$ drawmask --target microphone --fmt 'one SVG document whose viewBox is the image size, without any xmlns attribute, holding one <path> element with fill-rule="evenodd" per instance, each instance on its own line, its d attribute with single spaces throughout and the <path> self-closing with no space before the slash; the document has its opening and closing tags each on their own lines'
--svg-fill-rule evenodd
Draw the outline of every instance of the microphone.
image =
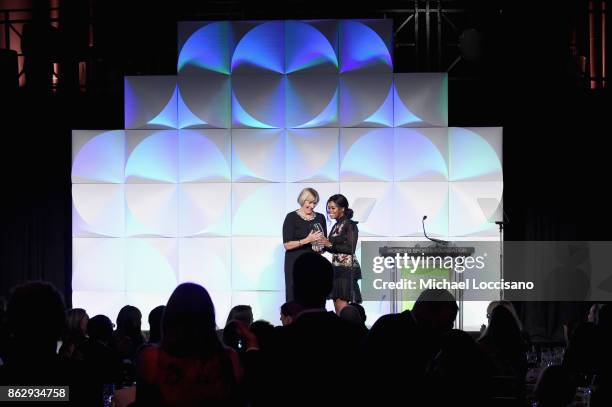
<svg viewBox="0 0 612 407">
<path fill-rule="evenodd" d="M 427 215 L 424 215 L 422 219 L 422 226 L 424 234 L 425 237 L 429 240 L 436 243 L 443 245 L 448 245 L 449 243 L 448 241 L 440 240 L 441 239 L 432 238 L 427 235 L 425 227 L 425 223 L 424 223 L 427 218 Z"/>
</svg>

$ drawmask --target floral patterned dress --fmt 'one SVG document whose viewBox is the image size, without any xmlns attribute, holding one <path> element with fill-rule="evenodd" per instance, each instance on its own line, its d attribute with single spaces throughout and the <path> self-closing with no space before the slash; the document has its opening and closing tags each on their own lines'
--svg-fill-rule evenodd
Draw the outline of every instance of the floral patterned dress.
<svg viewBox="0 0 612 407">
<path fill-rule="evenodd" d="M 332 259 L 332 263 L 334 271 L 334 278 L 332 291 L 330 295 L 330 299 L 341 299 L 350 302 L 362 303 L 361 293 L 358 284 L 358 280 L 361 279 L 361 270 L 357 259 L 355 253 L 358 237 L 358 233 L 357 222 L 351 220 L 345 217 L 338 219 L 331 230 L 329 236 L 329 240 L 333 245 L 326 249 L 333 254 Z"/>
</svg>

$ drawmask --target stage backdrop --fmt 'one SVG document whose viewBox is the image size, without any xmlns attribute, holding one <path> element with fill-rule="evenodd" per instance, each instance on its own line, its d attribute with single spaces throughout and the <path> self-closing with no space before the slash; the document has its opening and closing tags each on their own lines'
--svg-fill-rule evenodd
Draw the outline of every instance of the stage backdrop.
<svg viewBox="0 0 612 407">
<path fill-rule="evenodd" d="M 287 212 L 297 209 L 298 191 L 307 186 L 317 189 L 322 199 L 316 210 L 325 212 L 325 202 L 331 194 L 343 193 L 355 208 L 362 240 L 422 240 L 421 217 L 428 215 L 428 234 L 449 239 L 460 237 L 495 239 L 498 233 L 478 202 L 483 198 L 502 200 L 502 128 L 448 128 L 446 73 L 393 73 L 391 20 L 329 21 L 186 22 L 179 25 L 177 75 L 125 77 L 125 130 L 74 130 L 73 135 L 73 305 L 87 309 L 90 315 L 102 313 L 114 318 L 124 304 L 136 305 L 143 313 L 143 326 L 150 309 L 165 302 L 177 284 L 190 280 L 206 286 L 215 302 L 218 325 L 223 326 L 230 307 L 239 304 L 252 304 L 255 316 L 278 324 L 279 308 L 284 301 L 282 222 Z M 367 303 L 370 324 L 389 309 L 388 303 Z M 485 312 L 465 324 L 477 328 Z"/>
</svg>

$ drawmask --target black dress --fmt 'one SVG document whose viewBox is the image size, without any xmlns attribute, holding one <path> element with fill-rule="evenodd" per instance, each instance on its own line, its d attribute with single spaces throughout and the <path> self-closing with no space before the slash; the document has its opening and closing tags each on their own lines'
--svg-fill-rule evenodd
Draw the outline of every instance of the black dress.
<svg viewBox="0 0 612 407">
<path fill-rule="evenodd" d="M 330 232 L 329 239 L 333 246 L 326 248 L 333 255 L 332 262 L 334 273 L 333 287 L 330 296 L 331 299 L 340 299 L 350 302 L 362 303 L 362 298 L 357 281 L 361 278 L 361 270 L 355 254 L 358 237 L 358 233 L 357 222 L 344 217 L 337 220 Z"/>
<path fill-rule="evenodd" d="M 312 220 L 308 221 L 302 218 L 295 210 L 286 215 L 283 225 L 283 242 L 296 241 L 306 238 L 311 231 L 315 229 L 315 224 L 318 223 L 321 227 L 324 235 L 326 236 L 327 232 L 325 218 L 322 214 L 315 212 L 315 216 Z M 291 301 L 294 299 L 293 290 L 293 266 L 298 256 L 303 253 L 313 251 L 311 244 L 305 244 L 297 248 L 285 251 L 285 263 L 284 267 L 285 277 L 286 301 Z"/>
</svg>

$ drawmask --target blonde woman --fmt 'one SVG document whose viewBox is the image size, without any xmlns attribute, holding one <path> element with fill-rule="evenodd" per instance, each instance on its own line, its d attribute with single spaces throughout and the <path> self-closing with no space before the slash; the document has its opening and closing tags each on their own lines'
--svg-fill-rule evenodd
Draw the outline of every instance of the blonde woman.
<svg viewBox="0 0 612 407">
<path fill-rule="evenodd" d="M 298 256 L 303 253 L 313 251 L 322 252 L 322 242 L 325 237 L 327 232 L 325 218 L 323 214 L 313 211 L 319 201 L 319 194 L 312 188 L 304 188 L 299 195 L 297 201 L 300 206 L 298 209 L 288 213 L 283 224 L 283 239 L 285 251 L 285 277 L 286 301 L 292 301 L 294 297 L 293 292 L 293 266 Z"/>
</svg>

